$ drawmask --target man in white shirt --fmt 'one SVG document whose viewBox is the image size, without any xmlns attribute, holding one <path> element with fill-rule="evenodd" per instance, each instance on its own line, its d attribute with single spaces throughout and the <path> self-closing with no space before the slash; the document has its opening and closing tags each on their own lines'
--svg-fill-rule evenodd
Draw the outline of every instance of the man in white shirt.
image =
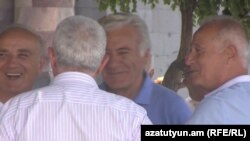
<svg viewBox="0 0 250 141">
<path fill-rule="evenodd" d="M 11 98 L 18 94 L 32 89 L 33 84 L 39 75 L 44 63 L 45 50 L 42 39 L 31 29 L 22 25 L 15 24 L 9 26 L 0 33 L 0 108 L 1 110 L 1 105 Z"/>
<path fill-rule="evenodd" d="M 57 26 L 52 48 L 49 49 L 49 55 L 51 62 L 51 66 L 55 77 L 49 86 L 22 94 L 6 103 L 2 110 L 0 120 L 0 140 L 9 141 L 90 141 L 135 140 L 140 140 L 141 124 L 151 124 L 144 109 L 125 97 L 119 96 L 99 89 L 94 77 L 100 72 L 107 62 L 109 58 L 105 56 L 106 36 L 102 27 L 95 21 L 89 18 L 81 16 L 73 16 L 65 19 Z"/>
<path fill-rule="evenodd" d="M 191 124 L 250 124 L 250 76 L 248 75 L 248 59 L 249 45 L 246 31 L 239 21 L 227 16 L 215 16 L 205 21 L 195 33 L 192 42 L 192 47 L 190 52 L 186 58 L 185 62 L 188 68 L 186 74 L 187 79 L 189 79 L 193 89 L 197 91 L 200 96 L 191 96 L 197 98 L 198 100 L 202 99 L 188 123 Z M 200 88 L 205 91 L 201 93 Z"/>
</svg>

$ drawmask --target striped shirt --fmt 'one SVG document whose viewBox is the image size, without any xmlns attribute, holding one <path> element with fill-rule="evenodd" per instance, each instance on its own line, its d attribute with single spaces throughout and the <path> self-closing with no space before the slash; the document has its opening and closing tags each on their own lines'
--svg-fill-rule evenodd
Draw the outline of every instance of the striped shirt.
<svg viewBox="0 0 250 141">
<path fill-rule="evenodd" d="M 100 90 L 93 78 L 86 74 L 75 72 L 68 72 L 57 75 L 49 86 L 39 89 L 24 93 L 13 98 L 4 105 L 0 114 L 0 141 L 107 141 L 120 140 L 125 141 L 140 140 L 140 124 L 151 124 L 151 122 L 148 118 L 145 110 L 127 98 L 123 97 Z"/>
</svg>

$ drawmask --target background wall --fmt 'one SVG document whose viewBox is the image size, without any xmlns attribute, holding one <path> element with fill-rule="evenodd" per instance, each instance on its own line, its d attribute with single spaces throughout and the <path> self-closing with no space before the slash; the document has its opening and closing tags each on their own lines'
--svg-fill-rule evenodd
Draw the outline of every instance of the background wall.
<svg viewBox="0 0 250 141">
<path fill-rule="evenodd" d="M 25 24 L 30 26 L 37 30 L 47 42 L 46 47 L 50 46 L 53 35 L 56 25 L 63 19 L 69 16 L 74 15 L 83 15 L 91 17 L 97 19 L 110 12 L 100 12 L 98 9 L 98 3 L 94 0 L 0 0 L 0 29 L 9 24 L 14 22 L 19 23 Z M 181 19 L 179 10 L 177 8 L 174 12 L 168 5 L 159 4 L 152 10 L 149 6 L 145 6 L 145 5 L 139 2 L 138 4 L 137 13 L 139 15 L 145 20 L 148 26 L 150 34 L 152 46 L 152 51 L 154 63 L 155 73 L 152 79 L 155 79 L 160 76 L 163 76 L 172 61 L 174 61 L 177 56 L 179 48 L 180 41 L 181 25 Z"/>
<path fill-rule="evenodd" d="M 180 12 L 178 10 L 174 11 L 167 5 L 159 4 L 152 10 L 149 6 L 145 6 L 145 5 L 139 2 L 138 4 L 137 13 L 139 15 L 145 20 L 148 26 L 150 34 L 152 46 L 152 51 L 154 63 L 155 71 L 154 79 L 158 77 L 163 75 L 171 63 L 177 56 L 180 42 L 181 22 Z M 93 17 L 91 18 L 97 19 L 106 14 L 106 13 L 110 13 L 109 11 L 105 12 L 99 12 L 97 2 L 93 0 L 76 0 L 75 10 L 76 14 L 78 14 Z"/>
</svg>

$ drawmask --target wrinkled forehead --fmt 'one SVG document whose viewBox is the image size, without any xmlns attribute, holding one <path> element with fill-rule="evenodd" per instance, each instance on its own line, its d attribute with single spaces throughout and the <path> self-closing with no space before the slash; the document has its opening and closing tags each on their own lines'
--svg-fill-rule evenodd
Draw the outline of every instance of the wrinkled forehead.
<svg viewBox="0 0 250 141">
<path fill-rule="evenodd" d="M 12 42 L 12 44 L 15 42 L 23 42 L 19 44 L 31 44 L 35 46 L 33 47 L 37 47 L 40 48 L 41 44 L 40 45 L 40 40 L 39 36 L 27 30 L 20 28 L 19 28 L 13 27 L 15 28 L 11 28 L 4 31 L 0 34 L 0 43 L 7 42 Z"/>
<path fill-rule="evenodd" d="M 200 42 L 207 42 L 212 41 L 217 38 L 218 38 L 218 37 L 220 30 L 219 26 L 215 24 L 207 24 L 209 25 L 205 25 L 198 29 L 195 33 L 193 37 L 192 43 L 199 41 Z"/>
<path fill-rule="evenodd" d="M 20 28 L 16 27 L 12 28 L 11 28 L 4 31 L 0 34 L 0 38 L 9 37 L 9 36 L 14 37 L 19 37 L 17 36 L 21 37 L 25 37 L 38 40 L 37 34 L 36 36 L 34 33 L 33 33 L 25 29 Z"/>
<path fill-rule="evenodd" d="M 0 35 L 0 47 L 3 51 L 3 49 L 7 51 L 7 50 L 11 51 L 28 50 L 32 51 L 31 50 L 40 52 L 39 50 L 40 48 L 39 39 L 34 35 L 30 32 L 19 28 L 13 28 L 5 31 L 1 34 Z"/>
</svg>

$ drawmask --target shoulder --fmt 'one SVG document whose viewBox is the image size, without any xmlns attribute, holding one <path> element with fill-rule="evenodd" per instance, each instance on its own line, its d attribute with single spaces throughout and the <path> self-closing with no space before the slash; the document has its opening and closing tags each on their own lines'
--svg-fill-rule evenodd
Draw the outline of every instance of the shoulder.
<svg viewBox="0 0 250 141">
<path fill-rule="evenodd" d="M 244 96 L 249 96 L 250 90 L 250 84 L 249 82 L 246 82 L 242 83 L 238 83 L 231 86 L 223 89 L 221 90 L 220 90 L 214 94 L 213 93 L 214 97 L 220 98 L 224 97 L 222 98 L 228 98 L 230 99 L 239 97 Z"/>
<path fill-rule="evenodd" d="M 34 100 L 37 95 L 37 90 L 33 90 L 31 91 L 27 91 L 29 92 L 22 93 L 12 98 L 6 102 L 3 106 L 1 110 L 0 117 L 0 122 L 3 123 L 7 123 L 13 119 L 18 112 L 31 106 L 34 101 Z"/>
<path fill-rule="evenodd" d="M 249 96 L 250 90 L 250 84 L 249 82 L 247 83 L 238 83 L 229 87 L 220 90 L 216 92 L 206 96 L 197 107 L 189 122 L 191 124 L 221 124 L 225 123 L 229 121 L 233 121 L 235 119 L 229 119 L 228 116 L 232 117 L 239 116 L 243 113 L 250 108 L 243 109 L 245 108 L 243 107 L 249 107 L 250 95 Z M 237 119 L 236 122 L 238 122 Z"/>
<path fill-rule="evenodd" d="M 106 109 L 110 109 L 110 111 L 114 116 L 115 119 L 116 115 L 120 118 L 125 119 L 127 116 L 127 118 L 140 124 L 151 124 L 151 122 L 148 117 L 147 115 L 147 111 L 141 106 L 137 104 L 133 101 L 125 97 L 115 94 L 101 90 L 100 90 L 102 94 L 103 97 L 99 99 L 103 101 L 102 102 L 100 106 L 104 106 Z"/>
<path fill-rule="evenodd" d="M 39 101 L 43 99 L 44 97 L 49 96 L 50 96 L 55 93 L 59 91 L 64 91 L 60 89 L 59 89 L 49 86 L 45 87 L 32 90 L 19 94 L 16 96 L 12 98 L 5 103 L 2 108 L 1 115 L 1 117 L 4 113 L 5 115 L 9 114 L 12 115 L 19 111 L 20 110 L 26 110 L 30 107 L 35 104 Z M 7 115 L 6 117 L 8 117 Z"/>
<path fill-rule="evenodd" d="M 145 109 L 139 105 L 135 103 L 135 102 L 125 97 L 115 94 L 102 90 L 98 90 L 96 98 L 97 102 L 98 103 L 109 108 L 113 109 L 113 110 L 118 112 L 125 113 L 133 115 L 142 117 L 146 115 L 147 114 Z"/>
<path fill-rule="evenodd" d="M 222 99 L 218 99 L 217 97 L 211 96 L 212 97 L 207 97 L 201 101 L 199 105 L 197 107 L 191 117 L 188 123 L 191 124 L 219 124 L 223 123 L 225 118 L 225 114 L 223 114 L 227 111 L 226 108 L 225 104 Z"/>
<path fill-rule="evenodd" d="M 170 89 L 160 85 L 156 84 L 154 84 L 154 88 L 153 88 L 151 101 L 155 103 L 159 103 L 156 105 L 160 105 L 161 107 L 159 108 L 162 108 L 169 112 L 175 112 L 175 114 L 181 114 L 181 115 L 185 114 L 189 116 L 191 115 L 191 110 L 189 107 L 189 106 L 185 100 L 177 93 Z M 179 110 L 176 110 L 177 109 Z"/>
<path fill-rule="evenodd" d="M 169 96 L 173 96 L 177 94 L 177 93 L 170 89 L 161 85 L 153 83 L 153 92 L 157 92 L 161 94 L 167 94 Z"/>
<path fill-rule="evenodd" d="M 153 84 L 152 95 L 154 97 L 158 97 L 160 99 L 164 100 L 165 102 L 167 101 L 171 103 L 185 103 L 185 101 L 179 94 L 174 91 L 168 88 L 158 84 Z"/>
</svg>

